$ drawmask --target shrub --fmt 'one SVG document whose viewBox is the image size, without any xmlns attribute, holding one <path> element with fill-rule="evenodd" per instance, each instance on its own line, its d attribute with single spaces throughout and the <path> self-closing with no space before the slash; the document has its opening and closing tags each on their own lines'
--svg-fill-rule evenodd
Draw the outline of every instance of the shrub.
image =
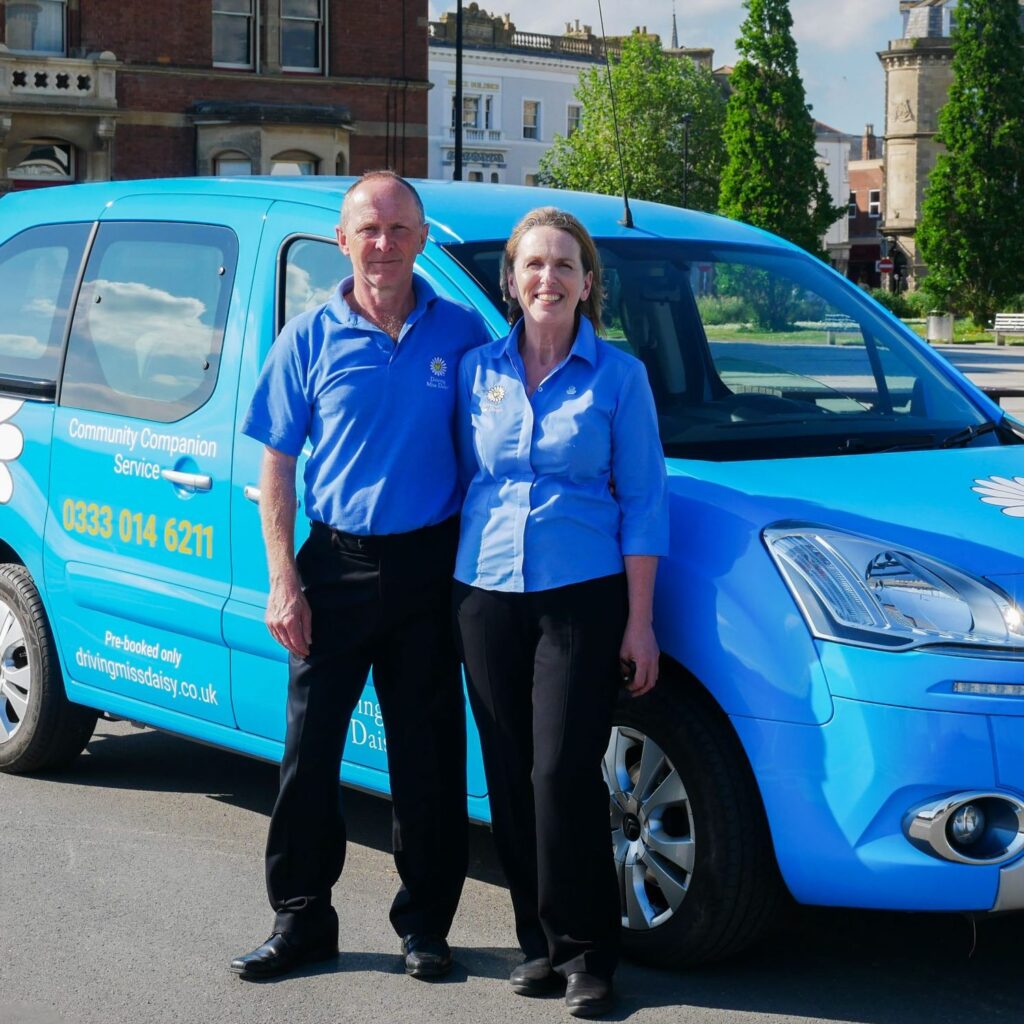
<svg viewBox="0 0 1024 1024">
<path fill-rule="evenodd" d="M 893 292 L 880 288 L 876 288 L 869 292 L 870 296 L 898 317 L 903 318 L 909 318 L 917 315 L 904 294 Z"/>
<path fill-rule="evenodd" d="M 699 313 L 704 324 L 711 325 L 744 323 L 752 320 L 752 312 L 746 300 L 740 296 L 734 295 L 718 296 L 707 295 L 698 297 L 697 302 Z"/>
</svg>

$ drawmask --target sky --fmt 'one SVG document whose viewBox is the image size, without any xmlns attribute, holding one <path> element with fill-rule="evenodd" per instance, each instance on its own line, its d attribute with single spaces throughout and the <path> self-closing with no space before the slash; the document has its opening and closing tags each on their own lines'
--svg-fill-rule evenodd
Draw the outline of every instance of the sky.
<svg viewBox="0 0 1024 1024">
<path fill-rule="evenodd" d="M 866 123 L 874 124 L 876 135 L 884 133 L 884 74 L 876 53 L 888 48 L 888 41 L 900 37 L 903 25 L 899 12 L 899 0 L 789 0 L 802 78 L 815 118 L 839 130 L 860 135 Z M 745 13 L 739 0 L 677 0 L 675 7 L 680 46 L 713 47 L 715 67 L 736 62 L 735 42 Z M 560 35 L 569 21 L 590 25 L 599 33 L 598 0 L 481 0 L 480 7 L 495 14 L 509 13 L 517 30 Z M 604 24 L 608 35 L 624 35 L 640 24 L 660 35 L 665 46 L 671 42 L 673 0 L 603 0 Z M 455 11 L 455 2 L 430 0 L 430 18 L 435 21 L 443 11 Z"/>
</svg>

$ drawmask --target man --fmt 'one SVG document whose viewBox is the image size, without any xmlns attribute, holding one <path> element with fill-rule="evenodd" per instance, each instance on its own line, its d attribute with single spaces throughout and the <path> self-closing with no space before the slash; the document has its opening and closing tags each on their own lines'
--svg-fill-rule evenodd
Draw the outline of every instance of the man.
<svg viewBox="0 0 1024 1024">
<path fill-rule="evenodd" d="M 454 443 L 455 374 L 462 353 L 490 338 L 479 314 L 438 297 L 412 267 L 428 236 L 421 200 L 410 184 L 390 171 L 365 174 L 345 195 L 336 239 L 354 269 L 327 303 L 290 321 L 274 344 L 257 386 L 242 432 L 264 443 L 260 507 L 270 578 L 266 625 L 290 654 L 285 751 L 266 851 L 267 889 L 276 914 L 271 938 L 230 965 L 244 979 L 265 979 L 338 954 L 338 920 L 330 896 L 344 864 L 346 839 L 337 778 L 348 724 L 371 667 L 385 727 L 394 810 L 394 857 L 402 883 L 390 912 L 411 976 L 439 977 L 452 967 L 447 937 L 467 867 L 464 704 L 450 618 L 450 585 L 458 535 L 459 494 Z M 312 524 L 309 539 L 294 556 L 295 460 L 308 440 L 313 448 L 305 469 L 305 511 Z"/>
</svg>

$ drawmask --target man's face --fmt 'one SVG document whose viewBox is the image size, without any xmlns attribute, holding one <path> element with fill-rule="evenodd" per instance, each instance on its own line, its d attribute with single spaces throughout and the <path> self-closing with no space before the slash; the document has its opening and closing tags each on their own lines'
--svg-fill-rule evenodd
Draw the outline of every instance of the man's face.
<svg viewBox="0 0 1024 1024">
<path fill-rule="evenodd" d="M 337 229 L 337 239 L 342 252 L 351 259 L 355 279 L 378 293 L 397 293 L 410 288 L 415 257 L 423 249 L 429 228 L 422 223 L 417 205 L 407 189 L 399 183 L 385 179 L 368 181 L 348 197 L 342 222 Z"/>
</svg>

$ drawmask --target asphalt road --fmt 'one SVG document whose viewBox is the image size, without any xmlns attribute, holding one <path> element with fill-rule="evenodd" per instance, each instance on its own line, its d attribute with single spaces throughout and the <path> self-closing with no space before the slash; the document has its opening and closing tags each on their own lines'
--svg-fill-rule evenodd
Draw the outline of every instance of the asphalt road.
<svg viewBox="0 0 1024 1024">
<path fill-rule="evenodd" d="M 517 959 L 509 907 L 487 829 L 473 828 L 471 873 L 452 937 L 458 963 L 453 976 L 441 983 L 418 982 L 404 976 L 386 914 L 397 881 L 390 857 L 389 805 L 377 798 L 345 791 L 352 837 L 348 864 L 335 895 L 342 923 L 342 956 L 337 962 L 272 983 L 246 984 L 227 971 L 229 959 L 264 939 L 270 922 L 262 882 L 262 845 L 277 782 L 274 767 L 123 723 L 102 722 L 86 754 L 66 774 L 40 778 L 0 777 L 0 1024 L 221 1024 L 391 1022 L 536 1022 L 568 1020 L 560 999 L 525 1000 L 510 993 L 505 978 Z M 795 909 L 786 911 L 769 937 L 738 961 L 680 974 L 624 964 L 617 977 L 622 1002 L 611 1020 L 714 1024 L 746 1024 L 763 1021 L 854 1021 L 869 1024 L 1015 1024 L 1024 1018 L 1020 960 L 1024 939 L 1024 916 L 972 922 L 964 917 Z"/>
<path fill-rule="evenodd" d="M 939 345 L 935 348 L 978 385 L 984 388 L 991 387 L 1024 389 L 1024 345 L 997 346 L 993 344 L 971 345 Z M 1006 398 L 1001 403 L 1005 409 L 1019 418 L 1024 418 L 1024 397 Z"/>
</svg>

